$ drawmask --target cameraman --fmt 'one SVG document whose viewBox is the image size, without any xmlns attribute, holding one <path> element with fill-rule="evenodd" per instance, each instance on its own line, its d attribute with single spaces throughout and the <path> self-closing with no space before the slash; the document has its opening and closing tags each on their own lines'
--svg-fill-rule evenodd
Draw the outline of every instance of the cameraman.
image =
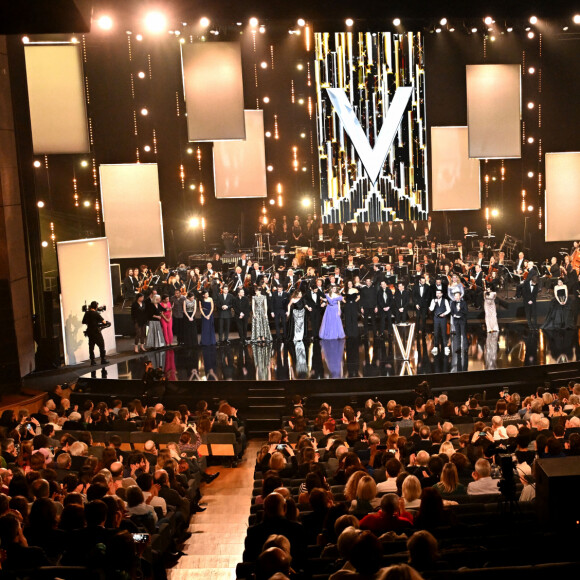
<svg viewBox="0 0 580 580">
<path fill-rule="evenodd" d="M 103 328 L 110 326 L 110 323 L 105 321 L 97 310 L 98 308 L 98 302 L 92 301 L 89 306 L 89 310 L 84 315 L 82 323 L 87 326 L 85 334 L 89 342 L 89 353 L 92 366 L 97 365 L 94 352 L 95 346 L 98 346 L 101 360 L 101 364 L 108 364 L 109 362 L 105 357 L 105 346 L 103 337 L 101 332 Z"/>
</svg>

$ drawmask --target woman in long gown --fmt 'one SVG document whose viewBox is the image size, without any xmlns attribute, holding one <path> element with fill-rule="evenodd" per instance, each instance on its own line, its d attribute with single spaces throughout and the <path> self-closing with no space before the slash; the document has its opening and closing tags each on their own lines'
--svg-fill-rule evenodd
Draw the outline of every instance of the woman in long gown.
<svg viewBox="0 0 580 580">
<path fill-rule="evenodd" d="M 267 313 L 267 298 L 265 294 L 263 294 L 263 287 L 256 286 L 255 293 L 252 299 L 252 334 L 251 341 L 254 343 L 258 342 L 262 343 L 266 342 L 270 343 L 272 339 Z"/>
<path fill-rule="evenodd" d="M 348 338 L 355 338 L 359 336 L 358 319 L 358 308 L 356 304 L 360 299 L 360 295 L 352 280 L 348 280 L 345 290 L 343 292 L 345 301 L 344 306 L 345 333 Z"/>
<path fill-rule="evenodd" d="M 197 323 L 195 317 L 197 309 L 197 301 L 193 291 L 189 291 L 183 304 L 184 316 L 184 343 L 186 347 L 190 347 L 197 346 L 198 342 L 197 329 Z"/>
<path fill-rule="evenodd" d="M 305 331 L 305 304 L 300 290 L 296 290 L 292 295 L 289 303 L 287 317 L 288 315 L 288 321 L 287 340 L 295 342 L 301 341 L 304 339 Z"/>
<path fill-rule="evenodd" d="M 343 297 L 338 294 L 336 286 L 332 286 L 329 294 L 326 295 L 327 306 L 325 311 L 320 329 L 319 336 L 322 339 L 341 339 L 345 337 L 341 319 L 340 304 L 343 300 Z"/>
<path fill-rule="evenodd" d="M 554 298 L 551 303 L 550 309 L 541 329 L 549 330 L 554 329 L 573 329 L 575 326 L 569 301 L 569 293 L 568 288 L 564 283 L 563 278 L 559 278 L 557 283 L 554 287 Z"/>
<path fill-rule="evenodd" d="M 160 295 L 153 295 L 148 307 L 149 313 L 149 320 L 146 344 L 147 349 L 154 348 L 161 348 L 165 346 L 164 338 L 161 326 L 161 317 L 162 311 L 160 307 Z"/>
<path fill-rule="evenodd" d="M 166 346 L 171 346 L 173 342 L 173 323 L 172 314 L 173 316 L 172 307 L 168 295 L 163 295 L 161 298 L 160 309 L 161 307 L 161 320 L 160 320 Z"/>
<path fill-rule="evenodd" d="M 486 327 L 488 333 L 494 332 L 498 332 L 499 328 L 498 327 L 495 299 L 496 299 L 496 292 L 491 288 L 487 288 L 484 294 L 484 307 Z"/>
<path fill-rule="evenodd" d="M 204 346 L 216 345 L 215 332 L 215 328 L 213 312 L 214 310 L 214 303 L 212 297 L 211 299 L 209 289 L 204 289 L 201 302 L 202 322 L 201 339 L 200 344 Z"/>
</svg>

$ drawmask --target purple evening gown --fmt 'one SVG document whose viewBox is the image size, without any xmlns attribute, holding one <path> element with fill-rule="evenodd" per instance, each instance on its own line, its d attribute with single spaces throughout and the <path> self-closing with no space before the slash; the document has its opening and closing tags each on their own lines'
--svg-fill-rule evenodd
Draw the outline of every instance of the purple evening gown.
<svg viewBox="0 0 580 580">
<path fill-rule="evenodd" d="M 342 295 L 331 298 L 329 295 L 325 295 L 328 302 L 324 315 L 320 329 L 319 336 L 322 339 L 343 339 L 345 336 L 341 318 L 340 307 L 340 303 L 343 299 Z"/>
</svg>

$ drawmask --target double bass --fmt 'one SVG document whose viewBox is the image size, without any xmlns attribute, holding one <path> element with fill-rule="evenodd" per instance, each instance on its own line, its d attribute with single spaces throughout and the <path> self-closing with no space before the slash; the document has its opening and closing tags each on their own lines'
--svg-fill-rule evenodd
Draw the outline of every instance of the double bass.
<svg viewBox="0 0 580 580">
<path fill-rule="evenodd" d="M 576 248 L 570 258 L 570 262 L 573 269 L 580 275 L 580 248 Z"/>
</svg>

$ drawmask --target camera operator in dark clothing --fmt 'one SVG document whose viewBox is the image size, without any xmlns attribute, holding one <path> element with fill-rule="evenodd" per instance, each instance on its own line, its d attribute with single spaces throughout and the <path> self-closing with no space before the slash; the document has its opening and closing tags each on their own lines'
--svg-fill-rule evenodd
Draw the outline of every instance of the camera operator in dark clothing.
<svg viewBox="0 0 580 580">
<path fill-rule="evenodd" d="M 89 306 L 89 309 L 85 312 L 82 323 L 87 326 L 85 333 L 89 342 L 89 352 L 91 363 L 91 365 L 97 365 L 94 352 L 95 346 L 99 347 L 99 352 L 101 360 L 101 364 L 108 364 L 109 362 L 105 357 L 105 346 L 103 337 L 101 332 L 103 328 L 106 328 L 110 326 L 110 322 L 104 320 L 98 310 L 98 304 L 96 301 L 92 301 Z"/>
</svg>

